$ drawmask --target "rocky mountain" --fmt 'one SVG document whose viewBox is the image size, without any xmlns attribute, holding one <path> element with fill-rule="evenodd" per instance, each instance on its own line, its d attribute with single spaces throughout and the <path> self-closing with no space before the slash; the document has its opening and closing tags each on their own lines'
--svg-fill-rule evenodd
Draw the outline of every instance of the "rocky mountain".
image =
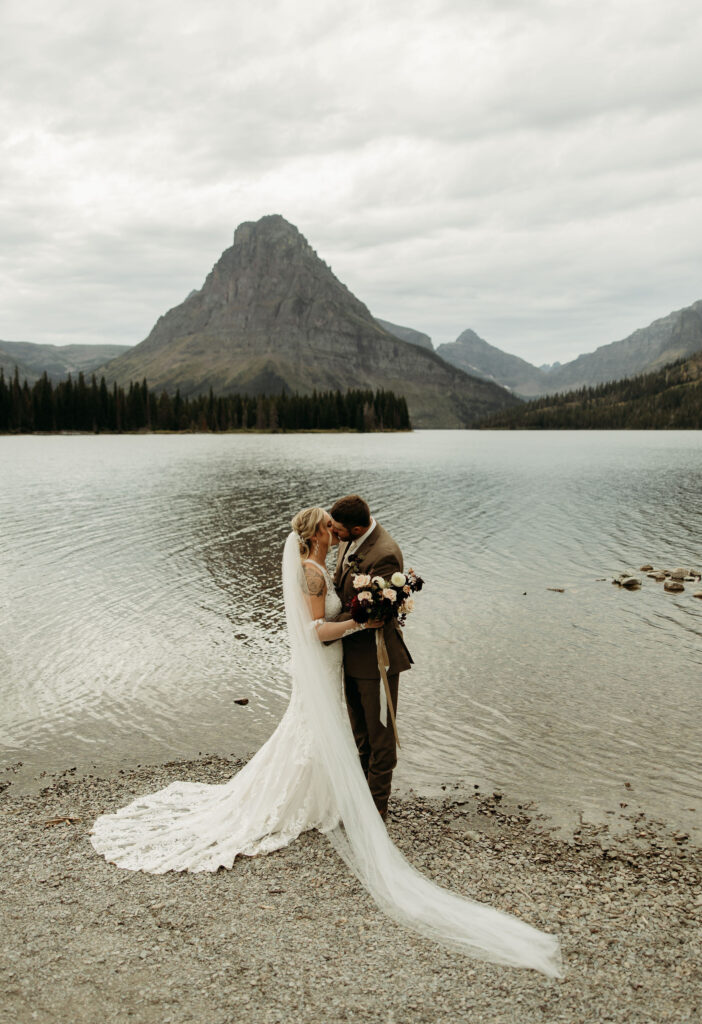
<svg viewBox="0 0 702 1024">
<path fill-rule="evenodd" d="M 128 351 L 130 346 L 116 345 L 76 345 L 60 346 L 0 340 L 0 363 L 6 378 L 13 375 L 17 365 L 20 379 L 32 385 L 46 372 L 52 382 L 63 380 L 70 374 L 76 376 L 81 371 L 87 375 L 104 365 L 107 360 L 111 360 Z"/>
<path fill-rule="evenodd" d="M 671 313 L 636 331 L 622 340 L 608 344 L 550 371 L 547 376 L 544 393 L 554 393 L 621 379 L 655 370 L 678 359 L 689 356 L 702 349 L 702 299 L 685 308 Z"/>
<path fill-rule="evenodd" d="M 489 344 L 472 330 L 468 329 L 463 332 L 454 343 L 443 343 L 437 349 L 437 354 L 447 361 L 470 374 L 503 385 L 520 396 L 531 397 L 543 393 L 546 378 L 543 372 L 528 362 L 518 357 L 507 353 Z"/>
<path fill-rule="evenodd" d="M 702 350 L 702 300 L 655 321 L 647 327 L 639 329 L 624 339 L 600 347 L 565 364 L 555 363 L 539 367 L 490 345 L 471 330 L 464 331 L 455 342 L 441 345 L 435 351 L 444 359 L 469 373 L 510 388 L 515 394 L 527 398 L 567 391 L 623 379 L 651 371 Z"/>
<path fill-rule="evenodd" d="M 430 336 L 422 332 L 417 331 L 411 328 L 400 326 L 376 317 L 376 322 L 387 332 L 411 344 L 418 345 L 433 352 L 434 348 Z"/>
<path fill-rule="evenodd" d="M 526 429 L 530 430 L 579 429 L 634 429 L 638 430 L 655 429 L 702 430 L 702 350 L 688 358 L 675 362 L 655 371 L 607 383 L 542 397 L 490 416 L 480 426 L 489 429 Z"/>
<path fill-rule="evenodd" d="M 233 245 L 223 253 L 201 287 L 159 319 L 146 339 L 103 369 L 108 380 L 123 384 L 146 377 L 150 387 L 191 396 L 212 389 L 218 394 L 294 392 L 309 393 L 315 389 L 384 388 L 406 396 L 414 427 L 464 427 L 489 412 L 515 404 L 517 400 L 500 386 L 471 377 L 423 347 L 403 341 L 379 325 L 367 308 L 335 276 L 294 226 L 278 215 L 269 215 L 258 221 L 242 223 L 235 232 Z"/>
</svg>

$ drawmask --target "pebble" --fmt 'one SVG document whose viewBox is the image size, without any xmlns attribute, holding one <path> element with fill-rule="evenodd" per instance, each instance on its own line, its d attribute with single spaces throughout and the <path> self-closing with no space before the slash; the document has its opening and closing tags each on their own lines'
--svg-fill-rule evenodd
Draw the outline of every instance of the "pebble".
<svg viewBox="0 0 702 1024">
<path fill-rule="evenodd" d="M 532 803 L 512 804 L 506 795 L 448 787 L 441 798 L 392 797 L 388 825 L 390 836 L 403 854 L 437 883 L 513 913 L 547 931 L 560 934 L 567 973 L 563 981 L 483 963 L 443 948 L 394 924 L 374 904 L 322 835 L 311 831 L 274 855 L 239 859 L 231 870 L 208 874 L 147 875 L 116 869 L 95 854 L 87 837 L 95 816 L 125 804 L 135 793 L 153 791 L 180 778 L 222 784 L 246 761 L 206 754 L 195 760 L 123 770 L 105 778 L 53 777 L 37 796 L 13 798 L 11 788 L 3 794 L 0 818 L 0 989 L 7 1021 L 25 1022 L 30 1007 L 38 1020 L 63 1024 L 94 1024 L 99 1004 L 99 1020 L 268 1024 L 298 1020 L 318 1024 L 453 1024 L 457 1022 L 628 1022 L 694 1021 L 700 1004 L 692 970 L 702 957 L 699 907 L 702 903 L 701 853 L 687 834 L 642 817 L 627 819 L 619 809 L 607 825 L 582 824 L 572 836 L 557 837 Z M 73 822 L 45 830 L 43 822 L 60 816 Z M 58 891 L 45 884 L 61 880 Z"/>
</svg>

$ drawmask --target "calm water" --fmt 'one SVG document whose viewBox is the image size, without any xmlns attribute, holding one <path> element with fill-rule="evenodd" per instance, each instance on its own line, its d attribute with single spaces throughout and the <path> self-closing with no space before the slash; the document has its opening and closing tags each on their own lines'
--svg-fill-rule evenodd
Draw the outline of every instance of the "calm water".
<svg viewBox="0 0 702 1024">
<path fill-rule="evenodd" d="M 424 432 L 413 435 L 165 436 L 0 438 L 0 739 L 4 766 L 21 761 L 32 771 L 96 764 L 101 768 L 212 751 L 241 754 L 255 749 L 274 729 L 289 696 L 278 565 L 288 522 L 296 509 L 360 490 L 427 582 L 405 634 L 417 666 L 402 679 L 399 714 L 402 747 L 398 783 L 425 786 L 457 781 L 495 785 L 558 816 L 573 808 L 600 815 L 623 801 L 693 830 L 702 810 L 702 602 L 691 597 L 696 585 L 672 596 L 648 579 L 640 592 L 624 592 L 599 579 L 647 562 L 666 567 L 702 564 L 702 439 L 698 433 L 518 433 Z M 247 708 L 232 702 L 249 696 Z"/>
</svg>

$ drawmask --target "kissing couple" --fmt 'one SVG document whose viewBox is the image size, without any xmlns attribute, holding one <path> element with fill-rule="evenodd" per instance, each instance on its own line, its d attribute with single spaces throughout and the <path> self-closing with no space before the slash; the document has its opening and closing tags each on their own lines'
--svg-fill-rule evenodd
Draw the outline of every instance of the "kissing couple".
<svg viewBox="0 0 702 1024">
<path fill-rule="evenodd" d="M 285 846 L 306 830 L 317 829 L 326 836 L 381 909 L 399 923 L 435 941 L 477 958 L 511 966 L 532 968 L 554 978 L 562 975 L 559 940 L 511 915 L 438 886 L 412 867 L 392 842 L 384 824 L 396 755 L 394 722 L 399 674 L 413 663 L 396 621 L 356 623 L 350 612 L 354 574 L 388 577 L 404 569 L 400 548 L 356 494 L 338 500 L 329 511 L 319 507 L 304 508 L 293 517 L 282 557 L 282 582 L 292 681 L 290 702 L 274 734 L 231 780 L 219 785 L 177 781 L 162 790 L 139 797 L 114 813 L 97 818 L 90 837 L 96 851 L 118 867 L 155 873 L 231 869 L 237 856 L 257 856 Z M 380 683 L 385 660 L 390 717 L 383 715 Z M 326 567 L 327 552 L 339 541 L 339 554 L 333 579 Z"/>
</svg>

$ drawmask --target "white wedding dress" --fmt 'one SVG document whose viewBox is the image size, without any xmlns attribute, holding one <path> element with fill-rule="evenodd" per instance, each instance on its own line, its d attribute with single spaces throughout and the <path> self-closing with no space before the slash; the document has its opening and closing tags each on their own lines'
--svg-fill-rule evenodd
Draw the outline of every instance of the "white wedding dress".
<svg viewBox="0 0 702 1024">
<path fill-rule="evenodd" d="M 314 829 L 326 832 L 339 825 L 339 813 L 326 774 L 316 755 L 312 732 L 306 717 L 300 688 L 293 686 L 290 704 L 274 733 L 252 759 L 227 784 L 217 785 L 177 781 L 160 791 L 140 797 L 117 812 L 97 818 L 91 834 L 92 846 L 109 861 L 123 868 L 158 873 L 170 871 L 215 871 L 221 866 L 231 868 L 237 855 L 253 856 L 286 846 L 305 830 Z M 326 666 L 323 683 L 338 702 L 340 713 L 346 714 L 342 679 L 342 643 L 338 641 L 328 646 L 319 645 Z M 341 603 L 326 570 L 325 619 L 333 619 L 341 611 Z"/>
<path fill-rule="evenodd" d="M 110 862 L 124 868 L 155 873 L 170 871 L 215 871 L 220 867 L 231 868 L 237 855 L 252 856 L 284 847 L 303 831 L 314 828 L 323 831 L 378 904 L 391 918 L 431 939 L 475 957 L 517 967 L 530 967 L 554 978 L 562 975 L 559 941 L 512 916 L 439 887 L 413 868 L 392 843 L 373 801 L 360 764 L 342 693 L 342 643 L 320 644 L 304 600 L 305 582 L 294 533 L 286 541 L 283 563 L 283 585 L 291 658 L 292 690 L 290 704 L 273 735 L 239 773 L 222 786 L 177 781 L 159 792 L 141 796 L 115 813 L 99 816 L 90 835 L 94 848 Z M 325 619 L 334 618 L 342 607 L 326 572 Z"/>
</svg>

